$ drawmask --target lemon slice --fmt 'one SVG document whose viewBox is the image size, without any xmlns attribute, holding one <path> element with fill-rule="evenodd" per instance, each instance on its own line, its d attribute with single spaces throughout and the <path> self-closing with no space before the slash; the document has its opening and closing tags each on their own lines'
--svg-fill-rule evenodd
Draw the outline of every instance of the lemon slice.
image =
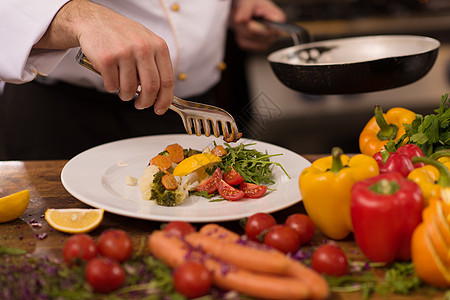
<svg viewBox="0 0 450 300">
<path fill-rule="evenodd" d="M 86 209 L 75 208 L 71 209 L 47 209 L 45 213 L 45 218 L 48 223 L 54 228 L 60 231 L 68 233 L 85 233 L 91 231 L 97 227 L 101 222 L 103 218 L 104 210 L 102 209 Z"/>
<path fill-rule="evenodd" d="M 27 208 L 29 204 L 30 200 L 30 194 L 28 189 L 0 198 L 0 223 L 8 222 L 14 220 L 23 214 Z"/>
<path fill-rule="evenodd" d="M 200 168 L 210 166 L 208 165 L 219 163 L 221 160 L 221 158 L 217 156 L 210 153 L 205 152 L 205 153 L 196 154 L 189 157 L 180 162 L 175 168 L 172 175 L 181 177 L 195 171 Z"/>
</svg>

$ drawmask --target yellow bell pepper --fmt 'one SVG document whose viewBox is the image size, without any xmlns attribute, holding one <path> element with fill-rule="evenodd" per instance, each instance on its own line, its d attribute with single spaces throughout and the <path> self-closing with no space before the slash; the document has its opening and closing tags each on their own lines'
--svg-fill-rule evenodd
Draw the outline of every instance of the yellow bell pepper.
<svg viewBox="0 0 450 300">
<path fill-rule="evenodd" d="M 351 194 L 351 190 L 354 183 L 361 180 L 378 175 L 379 171 L 378 165 L 374 158 L 363 154 L 358 154 L 351 158 L 344 154 L 340 148 L 336 147 L 332 149 L 332 155 L 327 157 L 321 158 L 313 162 L 311 166 L 303 170 L 299 178 L 299 186 L 305 208 L 307 213 L 321 232 L 328 237 L 334 239 L 343 239 L 352 231 L 352 227 L 350 210 Z"/>
<path fill-rule="evenodd" d="M 407 178 L 417 183 L 421 189 L 423 194 L 424 200 L 426 205 L 428 205 L 430 199 L 435 197 L 438 198 L 441 196 L 441 192 L 444 187 L 450 187 L 450 175 L 449 171 L 450 167 L 450 160 L 448 160 L 443 157 L 439 158 L 438 161 L 431 158 L 425 157 L 419 158 L 415 157 L 411 160 L 414 162 L 423 162 L 427 164 L 422 167 L 414 169 L 409 173 Z M 444 163 L 440 162 L 439 160 L 447 162 Z"/>
<path fill-rule="evenodd" d="M 404 108 L 395 107 L 388 110 L 386 114 L 383 113 L 381 106 L 377 105 L 375 108 L 374 115 L 365 126 L 362 131 L 359 138 L 359 145 L 361 153 L 372 156 L 376 153 L 381 151 L 390 140 L 396 141 L 406 133 L 403 124 L 411 124 L 416 119 L 416 115 L 414 112 Z M 404 143 L 406 143 L 405 139 Z"/>
</svg>

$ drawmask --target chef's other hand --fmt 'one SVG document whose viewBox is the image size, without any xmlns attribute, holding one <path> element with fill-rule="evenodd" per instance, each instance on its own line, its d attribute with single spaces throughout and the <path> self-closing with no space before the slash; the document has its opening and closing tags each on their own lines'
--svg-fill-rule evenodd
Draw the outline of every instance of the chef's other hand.
<svg viewBox="0 0 450 300">
<path fill-rule="evenodd" d="M 237 43 L 241 48 L 252 51 L 265 51 L 281 35 L 280 31 L 272 28 L 270 28 L 259 22 L 252 20 L 253 17 L 260 17 L 269 20 L 279 22 L 286 22 L 286 14 L 275 4 L 269 0 L 234 0 L 231 18 L 233 30 L 234 28 Z"/>
<path fill-rule="evenodd" d="M 135 108 L 143 109 L 154 105 L 154 109 L 157 114 L 162 114 L 166 111 L 173 99 L 174 80 L 174 74 L 168 48 L 164 40 L 142 25 L 123 16 L 105 7 L 87 0 L 72 0 L 60 9 L 44 36 L 35 46 L 37 48 L 59 43 L 56 48 L 60 49 L 80 46 L 86 56 L 97 70 L 102 74 L 106 90 L 110 92 L 118 92 L 119 97 L 125 101 L 133 99 L 137 91 L 139 79 L 141 87 L 140 93 L 135 102 Z"/>
</svg>

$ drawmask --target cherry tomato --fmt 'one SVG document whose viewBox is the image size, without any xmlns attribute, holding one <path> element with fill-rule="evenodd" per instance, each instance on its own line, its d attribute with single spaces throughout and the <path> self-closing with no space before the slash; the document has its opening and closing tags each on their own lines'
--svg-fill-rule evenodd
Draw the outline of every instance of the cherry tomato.
<svg viewBox="0 0 450 300">
<path fill-rule="evenodd" d="M 251 198 L 259 198 L 267 191 L 268 187 L 263 185 L 257 185 L 257 184 L 242 182 L 238 188 L 244 192 L 246 197 Z"/>
<path fill-rule="evenodd" d="M 133 245 L 131 239 L 125 231 L 117 229 L 111 229 L 103 232 L 100 236 L 98 240 L 98 250 L 100 254 L 106 257 L 122 262 L 130 258 L 132 254 L 133 250 Z"/>
<path fill-rule="evenodd" d="M 95 292 L 106 293 L 113 291 L 122 286 L 125 280 L 125 274 L 121 266 L 115 261 L 109 258 L 105 257 L 98 257 L 90 260 L 87 264 L 85 270 L 85 277 L 87 281 L 91 286 Z"/>
<path fill-rule="evenodd" d="M 344 275 L 348 273 L 348 262 L 347 258 L 345 254 L 339 246 L 330 244 L 323 244 L 317 248 L 313 254 L 312 259 L 312 268 L 318 272 L 333 276 L 340 276 Z"/>
<path fill-rule="evenodd" d="M 223 177 L 223 173 L 219 167 L 217 167 L 213 174 L 208 178 L 204 180 L 198 185 L 196 189 L 198 192 L 205 191 L 209 194 L 210 194 L 214 193 L 217 189 L 219 185 L 219 184 Z"/>
<path fill-rule="evenodd" d="M 97 256 L 97 252 L 98 253 L 96 244 L 93 238 L 86 234 L 77 234 L 73 235 L 67 239 L 64 245 L 63 252 L 63 257 L 66 262 L 70 264 L 77 263 L 81 260 L 87 261 Z"/>
<path fill-rule="evenodd" d="M 293 229 L 297 232 L 300 242 L 302 245 L 308 243 L 313 237 L 315 233 L 315 226 L 311 218 L 305 214 L 297 213 L 298 214 L 293 214 L 291 215 L 286 219 L 285 224 Z"/>
<path fill-rule="evenodd" d="M 300 243 L 297 232 L 291 228 L 285 225 L 276 225 L 271 227 L 264 236 L 264 244 L 265 244 L 285 253 L 295 253 L 300 247 Z"/>
<path fill-rule="evenodd" d="M 235 188 L 228 184 L 223 180 L 221 180 L 218 187 L 218 191 L 221 196 L 225 199 L 227 200 L 234 201 L 241 199 L 245 194 L 244 192 L 240 190 Z"/>
<path fill-rule="evenodd" d="M 226 180 L 224 181 L 231 185 L 238 185 L 243 182 L 244 182 L 244 178 L 232 167 L 230 171 L 224 173 L 224 178 L 222 179 Z"/>
<path fill-rule="evenodd" d="M 163 230 L 172 234 L 179 237 L 183 237 L 188 234 L 196 231 L 196 229 L 189 223 L 182 221 L 171 221 L 165 226 Z"/>
<path fill-rule="evenodd" d="M 206 295 L 209 291 L 211 287 L 212 283 L 212 276 L 208 269 L 202 264 L 198 262 L 193 261 L 189 261 L 184 263 L 175 269 L 173 274 L 174 284 L 175 289 L 180 293 L 189 298 L 195 298 L 200 297 Z"/>
<path fill-rule="evenodd" d="M 245 234 L 249 240 L 260 242 L 261 233 L 264 231 L 277 224 L 277 223 L 273 216 L 267 213 L 261 213 L 257 213 L 250 216 L 247 220 L 245 224 Z"/>
</svg>

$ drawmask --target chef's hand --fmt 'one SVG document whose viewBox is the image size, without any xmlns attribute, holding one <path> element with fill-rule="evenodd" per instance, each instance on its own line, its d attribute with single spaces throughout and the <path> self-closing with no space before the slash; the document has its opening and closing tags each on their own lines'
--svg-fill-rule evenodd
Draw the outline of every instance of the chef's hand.
<svg viewBox="0 0 450 300">
<path fill-rule="evenodd" d="M 279 22 L 286 22 L 286 15 L 279 7 L 269 0 L 234 0 L 231 18 L 232 26 L 235 32 L 237 44 L 244 49 L 254 51 L 265 51 L 280 35 L 280 31 L 270 28 L 259 22 L 252 20 L 253 17 L 260 17 L 269 20 Z"/>
<path fill-rule="evenodd" d="M 43 38 L 36 44 L 34 48 L 57 48 L 61 49 L 80 46 L 86 56 L 97 70 L 102 74 L 106 90 L 110 92 L 118 92 L 119 97 L 125 101 L 133 99 L 137 90 L 139 80 L 141 87 L 139 95 L 135 102 L 135 108 L 143 109 L 154 105 L 154 109 L 157 114 L 163 114 L 173 100 L 174 76 L 169 51 L 164 40 L 140 24 L 125 17 L 105 7 L 86 0 L 72 0 L 60 9 Z"/>
</svg>

